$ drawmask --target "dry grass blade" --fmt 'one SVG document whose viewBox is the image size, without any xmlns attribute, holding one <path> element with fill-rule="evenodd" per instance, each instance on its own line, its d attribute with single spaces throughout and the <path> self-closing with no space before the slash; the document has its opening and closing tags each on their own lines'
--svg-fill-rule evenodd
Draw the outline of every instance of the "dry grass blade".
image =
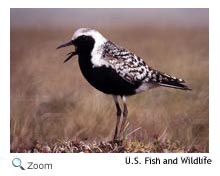
<svg viewBox="0 0 220 176">
<path fill-rule="evenodd" d="M 126 138 L 136 132 L 142 128 L 143 127 L 139 127 L 137 128 L 126 135 Z"/>
</svg>

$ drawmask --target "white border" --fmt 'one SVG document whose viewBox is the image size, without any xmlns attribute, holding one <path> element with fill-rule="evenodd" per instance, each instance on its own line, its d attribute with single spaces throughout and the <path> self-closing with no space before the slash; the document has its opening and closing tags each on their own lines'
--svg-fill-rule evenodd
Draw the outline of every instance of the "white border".
<svg viewBox="0 0 220 176">
<path fill-rule="evenodd" d="M 57 1 L 45 0 L 32 1 L 28 0 L 11 0 L 1 4 L 0 15 L 0 47 L 1 51 L 0 62 L 0 76 L 1 80 L 0 93 L 0 119 L 1 117 L 0 126 L 0 160 L 1 174 L 12 175 L 53 175 L 69 174 L 74 175 L 78 174 L 85 175 L 129 175 L 150 174 L 159 175 L 163 174 L 168 175 L 208 175 L 216 173 L 212 175 L 218 175 L 220 163 L 220 143 L 219 136 L 220 108 L 218 108 L 220 104 L 218 100 L 220 98 L 219 93 L 220 88 L 219 83 L 220 79 L 219 78 L 219 59 L 220 61 L 219 46 L 220 37 L 219 12 L 218 3 L 202 0 L 181 1 L 175 0 L 145 0 L 141 1 L 137 0 L 132 2 L 128 1 L 120 1 L 116 0 L 106 1 L 95 0 L 89 1 L 82 0 L 78 1 L 68 0 Z M 140 8 L 209 8 L 210 28 L 210 88 L 210 117 L 210 154 L 10 154 L 10 84 L 10 8 L 25 8 L 76 8 L 76 7 L 87 8 L 97 7 L 101 8 L 105 7 L 112 8 Z M 141 157 L 148 156 L 172 157 L 179 156 L 203 156 L 205 155 L 213 159 L 213 165 L 192 165 L 188 166 L 182 165 L 125 165 L 124 160 L 124 156 L 137 156 Z M 54 166 L 54 170 L 50 171 L 21 171 L 17 168 L 13 168 L 11 164 L 12 158 L 18 156 L 22 158 L 23 162 L 34 160 L 36 162 L 53 162 Z"/>
</svg>

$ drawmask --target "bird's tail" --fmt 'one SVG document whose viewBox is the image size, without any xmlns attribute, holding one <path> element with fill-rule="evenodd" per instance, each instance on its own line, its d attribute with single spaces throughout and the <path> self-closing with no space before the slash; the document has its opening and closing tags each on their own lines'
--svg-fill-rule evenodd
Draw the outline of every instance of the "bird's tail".
<svg viewBox="0 0 220 176">
<path fill-rule="evenodd" d="M 193 90 L 188 87 L 188 86 L 184 84 L 186 82 L 182 79 L 180 79 L 169 75 L 161 72 L 155 71 L 154 70 L 155 74 L 155 78 L 151 80 L 153 81 L 151 82 L 153 82 L 160 86 L 168 87 L 177 89 L 188 90 Z"/>
<path fill-rule="evenodd" d="M 181 83 L 177 81 L 170 81 L 172 82 L 163 83 L 159 83 L 160 86 L 168 87 L 177 89 L 186 90 L 193 90 L 188 87 L 188 86 Z"/>
</svg>

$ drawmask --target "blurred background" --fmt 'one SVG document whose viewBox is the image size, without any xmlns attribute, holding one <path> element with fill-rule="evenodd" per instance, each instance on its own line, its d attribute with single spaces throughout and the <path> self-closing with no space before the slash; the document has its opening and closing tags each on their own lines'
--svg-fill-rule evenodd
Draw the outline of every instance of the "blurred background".
<svg viewBox="0 0 220 176">
<path fill-rule="evenodd" d="M 147 143 L 157 136 L 161 136 L 172 141 L 177 141 L 185 146 L 197 146 L 202 152 L 208 152 L 209 115 L 209 9 L 11 9 L 11 34 L 10 69 L 11 75 L 10 79 L 11 89 L 11 117 L 10 130 L 11 152 L 20 152 L 32 146 L 35 141 L 40 141 L 44 143 L 52 143 L 58 140 L 70 140 L 74 138 L 91 141 L 111 140 L 114 132 L 116 117 L 116 112 L 112 97 L 96 90 L 84 79 L 78 65 L 78 58 L 74 57 L 71 61 L 63 64 L 66 54 L 75 49 L 70 47 L 62 50 L 56 50 L 57 46 L 70 40 L 74 31 L 79 28 L 84 27 L 94 28 L 100 32 L 107 38 L 119 45 L 133 51 L 152 67 L 161 71 L 183 79 L 194 90 L 189 92 L 165 88 L 152 89 L 126 99 L 129 110 L 129 132 L 141 127 L 140 129 L 128 137 L 131 140 L 135 140 Z"/>
</svg>

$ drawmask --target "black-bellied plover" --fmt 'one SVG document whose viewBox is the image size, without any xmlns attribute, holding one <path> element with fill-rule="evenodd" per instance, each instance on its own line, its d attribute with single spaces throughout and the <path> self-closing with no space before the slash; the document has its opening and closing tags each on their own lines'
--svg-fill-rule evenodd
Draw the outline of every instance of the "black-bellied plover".
<svg viewBox="0 0 220 176">
<path fill-rule="evenodd" d="M 78 55 L 79 59 L 79 65 L 82 73 L 86 79 L 92 86 L 101 91 L 107 94 L 112 94 L 116 107 L 117 111 L 117 115 L 116 124 L 114 135 L 114 140 L 118 139 L 126 126 L 128 112 L 126 102 L 126 96 L 134 95 L 147 89 L 163 86 L 173 88 L 185 90 L 191 90 L 184 84 L 184 80 L 174 77 L 156 70 L 150 67 L 139 57 L 125 48 L 120 47 L 104 37 L 104 36 L 97 31 L 93 29 L 85 28 L 79 28 L 73 35 L 71 40 L 67 43 L 60 45 L 58 48 L 69 46 L 75 46 L 75 51 L 68 53 L 69 56 L 64 62 L 68 61 L 73 55 Z M 123 103 L 123 117 L 119 131 L 119 125 L 121 117 L 121 110 L 118 99 L 119 95 L 122 99 Z"/>
</svg>

